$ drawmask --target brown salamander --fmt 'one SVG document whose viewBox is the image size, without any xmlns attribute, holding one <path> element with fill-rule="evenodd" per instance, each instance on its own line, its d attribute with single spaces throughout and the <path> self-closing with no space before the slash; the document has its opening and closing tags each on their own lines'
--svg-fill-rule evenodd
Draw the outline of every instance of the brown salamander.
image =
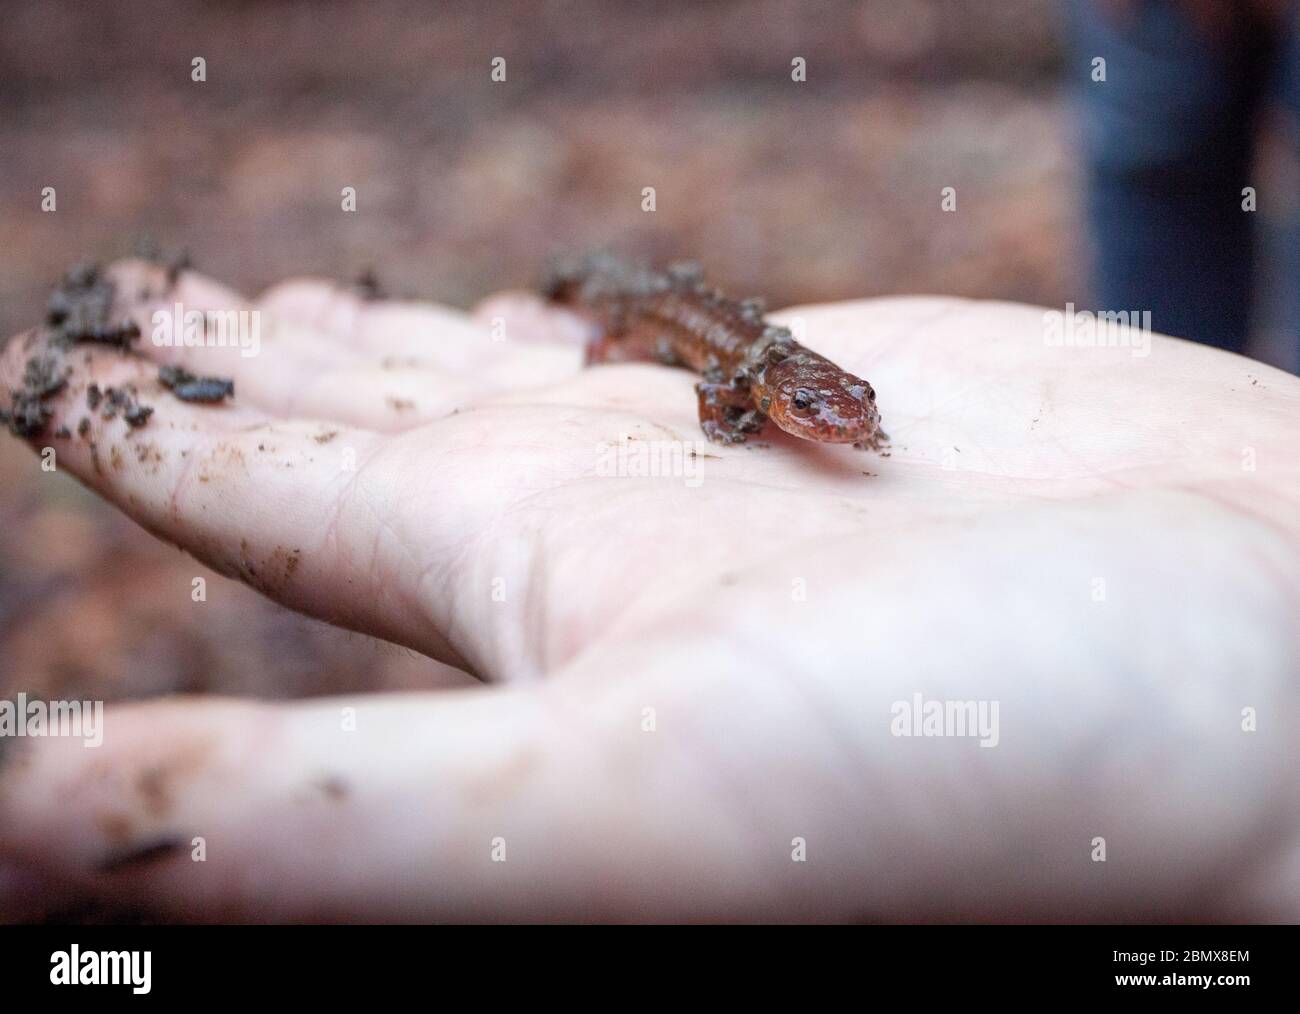
<svg viewBox="0 0 1300 1014">
<path fill-rule="evenodd" d="M 701 426 L 709 440 L 720 443 L 739 443 L 760 432 L 769 418 L 793 436 L 820 442 L 849 443 L 864 449 L 882 450 L 887 444 L 871 385 L 795 341 L 790 329 L 766 323 L 761 300 L 730 301 L 704 283 L 698 264 L 677 262 L 661 273 L 602 254 L 556 264 L 542 287 L 546 296 L 592 320 L 601 332 L 587 347 L 587 364 L 648 361 L 692 369 L 703 378 L 696 386 Z"/>
</svg>

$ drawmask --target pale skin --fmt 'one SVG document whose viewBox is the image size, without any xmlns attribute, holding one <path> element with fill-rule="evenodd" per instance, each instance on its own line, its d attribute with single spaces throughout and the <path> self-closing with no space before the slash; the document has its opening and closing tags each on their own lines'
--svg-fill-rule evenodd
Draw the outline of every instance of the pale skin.
<svg viewBox="0 0 1300 1014">
<path fill-rule="evenodd" d="M 467 670 L 483 686 L 276 704 L 204 697 L 109 705 L 102 748 L 53 738 L 10 744 L 0 769 L 0 902 L 9 918 L 86 902 L 143 908 L 162 918 L 277 920 L 811 919 L 824 920 L 1288 920 L 1300 918 L 1300 380 L 1246 359 L 1155 335 L 1149 353 L 1048 346 L 1041 308 L 927 297 L 850 302 L 775 313 L 811 347 L 874 385 L 893 456 L 806 443 L 768 429 L 755 447 L 700 446 L 701 481 L 596 474 L 600 443 L 700 440 L 692 374 L 645 363 L 581 369 L 582 324 L 523 295 L 496 296 L 472 316 L 428 304 L 368 303 L 330 282 L 288 281 L 254 303 L 189 272 L 174 291 L 135 308 L 145 334 L 132 355 L 79 347 L 49 430 L 81 420 L 86 382 L 134 382 L 156 415 L 130 437 L 122 420 L 93 422 L 99 471 L 85 440 L 42 438 L 65 468 L 162 538 L 300 611 L 400 643 Z M 181 300 L 188 308 L 256 306 L 264 311 L 261 354 L 153 346 L 149 310 Z M 895 702 L 927 699 L 998 702 L 998 742 L 892 734 Z M 220 408 L 181 404 L 153 381 L 161 362 L 235 379 L 236 402 Z M 163 287 L 160 268 L 116 265 L 122 295 Z M 0 389 L 19 384 L 27 354 L 13 342 L 0 363 Z M 162 842 L 184 844 L 106 873 L 103 863 Z M 192 839 L 203 838 L 207 861 L 191 862 Z"/>
</svg>

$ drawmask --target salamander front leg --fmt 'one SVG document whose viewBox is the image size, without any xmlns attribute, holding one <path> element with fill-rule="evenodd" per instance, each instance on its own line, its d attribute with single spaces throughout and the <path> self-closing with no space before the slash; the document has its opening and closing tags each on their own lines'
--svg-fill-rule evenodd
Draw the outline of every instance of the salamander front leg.
<svg viewBox="0 0 1300 1014">
<path fill-rule="evenodd" d="M 869 450 L 878 452 L 883 456 L 888 457 L 890 444 L 888 434 L 877 428 L 874 433 L 865 440 L 854 443 L 854 447 L 861 450 Z"/>
<path fill-rule="evenodd" d="M 705 381 L 696 384 L 701 428 L 711 442 L 726 444 L 744 443 L 749 435 L 760 433 L 767 420 L 766 415 L 754 407 L 749 390 L 726 383 L 714 383 Z"/>
</svg>

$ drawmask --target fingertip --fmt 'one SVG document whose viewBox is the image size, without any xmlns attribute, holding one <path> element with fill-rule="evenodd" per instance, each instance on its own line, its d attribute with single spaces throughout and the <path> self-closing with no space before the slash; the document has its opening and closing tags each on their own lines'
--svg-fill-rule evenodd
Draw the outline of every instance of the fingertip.
<svg viewBox="0 0 1300 1014">
<path fill-rule="evenodd" d="M 303 276 L 282 281 L 264 290 L 255 301 L 259 307 L 293 319 L 312 319 L 326 312 L 340 295 L 340 286 L 337 282 L 323 278 Z"/>
<path fill-rule="evenodd" d="M 36 333 L 33 328 L 10 336 L 0 346 L 0 390 L 6 391 L 20 387 L 26 359 L 30 353 L 32 344 Z"/>
<path fill-rule="evenodd" d="M 147 310 L 151 307 L 169 307 L 178 302 L 190 308 L 202 310 L 235 309 L 244 307 L 248 301 L 241 293 L 191 269 L 178 270 L 173 266 L 137 258 L 125 258 L 113 262 L 105 270 L 104 275 L 116 288 L 117 309 L 125 312 Z"/>
<path fill-rule="evenodd" d="M 502 329 L 504 339 L 531 342 L 545 342 L 567 345 L 584 345 L 593 338 L 594 325 L 578 315 L 549 303 L 532 293 L 524 291 L 505 291 L 488 297 L 471 310 L 472 317 L 482 325 Z"/>
</svg>

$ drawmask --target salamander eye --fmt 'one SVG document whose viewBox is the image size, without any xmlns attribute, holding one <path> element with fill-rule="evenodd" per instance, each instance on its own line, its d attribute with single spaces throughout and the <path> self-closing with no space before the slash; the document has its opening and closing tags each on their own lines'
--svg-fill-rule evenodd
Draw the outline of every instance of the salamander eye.
<svg viewBox="0 0 1300 1014">
<path fill-rule="evenodd" d="M 801 388 L 795 390 L 792 396 L 791 401 L 792 408 L 797 412 L 804 414 L 810 413 L 819 406 L 817 399 L 813 392 L 806 389 Z"/>
</svg>

